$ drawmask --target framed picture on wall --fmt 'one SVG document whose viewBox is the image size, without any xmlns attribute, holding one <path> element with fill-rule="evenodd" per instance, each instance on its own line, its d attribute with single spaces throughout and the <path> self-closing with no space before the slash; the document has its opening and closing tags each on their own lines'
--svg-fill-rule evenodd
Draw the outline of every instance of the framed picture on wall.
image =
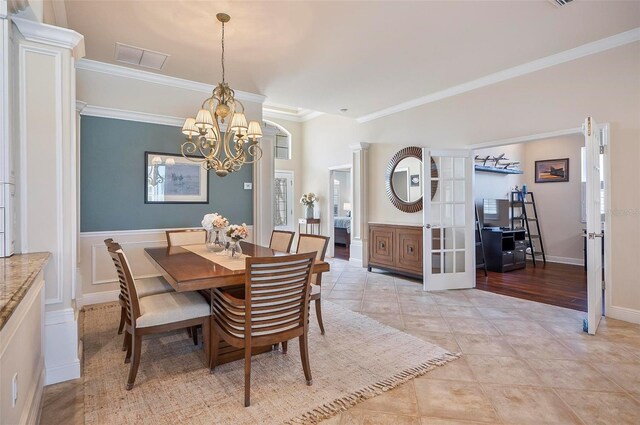
<svg viewBox="0 0 640 425">
<path fill-rule="evenodd" d="M 208 203 L 208 171 L 204 169 L 200 163 L 190 161 L 182 156 L 174 154 L 154 152 L 145 152 L 145 204 L 183 204 L 187 203 L 200 204 Z"/>
<path fill-rule="evenodd" d="M 563 159 L 556 159 L 535 161 L 535 183 L 562 182 L 569 182 L 569 158 L 565 158 Z"/>
</svg>

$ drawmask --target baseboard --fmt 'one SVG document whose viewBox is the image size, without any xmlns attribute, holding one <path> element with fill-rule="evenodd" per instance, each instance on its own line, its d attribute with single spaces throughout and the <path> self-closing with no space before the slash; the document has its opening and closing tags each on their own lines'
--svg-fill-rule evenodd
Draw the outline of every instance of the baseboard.
<svg viewBox="0 0 640 425">
<path fill-rule="evenodd" d="M 363 262 L 361 259 L 353 258 L 349 258 L 349 263 L 353 264 L 360 267 L 364 267 Z"/>
<path fill-rule="evenodd" d="M 23 412 L 20 422 L 22 424 L 38 424 L 40 421 L 40 416 L 43 398 L 45 374 L 44 363 L 41 361 L 39 366 L 40 370 L 38 378 L 30 390 L 29 388 L 28 399 L 32 401 L 30 403 Z"/>
<path fill-rule="evenodd" d="M 584 259 L 579 259 L 566 257 L 550 256 L 546 256 L 546 258 L 547 262 L 564 264 L 575 265 L 583 266 L 584 264 Z M 538 258 L 535 259 L 538 260 Z"/>
<path fill-rule="evenodd" d="M 615 319 L 633 323 L 640 324 L 640 310 L 636 310 L 628 308 L 616 306 L 610 306 L 606 311 L 606 316 Z"/>
<path fill-rule="evenodd" d="M 76 315 L 73 307 L 61 310 L 46 312 L 44 321 L 45 325 L 44 329 L 45 335 L 45 385 L 48 385 L 73 379 L 80 377 L 80 361 L 78 357 L 78 325 Z"/>
<path fill-rule="evenodd" d="M 351 243 L 350 248 L 350 255 L 349 262 L 357 265 L 360 267 L 366 267 L 366 263 L 364 254 L 367 250 L 367 246 L 366 241 L 361 240 L 357 239 L 353 239 Z"/>
<path fill-rule="evenodd" d="M 121 290 L 111 290 L 109 291 L 104 291 L 91 293 L 87 293 L 83 294 L 81 305 L 83 306 L 95 304 L 99 304 L 108 302 L 117 301 Z"/>
</svg>

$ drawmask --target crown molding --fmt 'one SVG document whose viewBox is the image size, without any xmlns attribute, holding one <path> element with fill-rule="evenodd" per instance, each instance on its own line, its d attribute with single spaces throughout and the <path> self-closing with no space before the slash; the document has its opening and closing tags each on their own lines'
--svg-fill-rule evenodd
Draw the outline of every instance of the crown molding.
<svg viewBox="0 0 640 425">
<path fill-rule="evenodd" d="M 66 48 L 71 50 L 74 58 L 79 59 L 85 55 L 84 36 L 75 31 L 68 29 L 42 23 L 28 19 L 13 16 L 11 19 L 16 25 L 21 34 L 25 37 L 26 40 L 54 46 L 59 47 Z"/>
<path fill-rule="evenodd" d="M 90 116 L 123 120 L 156 124 L 178 127 L 182 128 L 185 118 L 146 113 L 98 106 L 88 105 L 81 101 L 76 101 L 76 109 L 82 108 L 79 113 L 84 116 Z"/>
<path fill-rule="evenodd" d="M 298 108 L 281 105 L 269 104 L 263 104 L 263 118 L 277 119 L 298 122 L 305 122 L 322 115 L 324 115 L 324 113 L 308 109 Z"/>
<path fill-rule="evenodd" d="M 214 85 L 188 80 L 156 73 L 87 59 L 82 59 L 76 63 L 76 69 L 96 72 L 126 78 L 134 79 L 146 82 L 189 90 L 204 93 L 210 95 L 215 87 Z M 257 103 L 261 104 L 265 102 L 266 96 L 237 90 L 235 90 L 235 95 L 238 100 Z"/>
<path fill-rule="evenodd" d="M 635 42 L 640 41 L 640 26 L 631 30 L 589 43 L 552 55 L 485 76 L 478 79 L 467 82 L 386 108 L 357 118 L 357 123 L 363 123 L 428 104 L 477 89 L 491 85 L 551 67 Z"/>
<path fill-rule="evenodd" d="M 368 150 L 370 146 L 370 143 L 368 142 L 359 142 L 349 145 L 349 147 L 351 151 L 355 151 Z"/>
</svg>

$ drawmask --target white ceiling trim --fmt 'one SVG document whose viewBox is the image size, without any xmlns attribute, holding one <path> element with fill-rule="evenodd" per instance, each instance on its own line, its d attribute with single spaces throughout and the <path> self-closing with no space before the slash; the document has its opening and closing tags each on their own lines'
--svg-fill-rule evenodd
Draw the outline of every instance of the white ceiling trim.
<svg viewBox="0 0 640 425">
<path fill-rule="evenodd" d="M 611 49 L 635 42 L 640 41 L 640 27 L 631 30 L 552 55 L 504 70 L 421 97 L 356 118 L 358 123 L 363 123 L 444 99 L 531 73 Z"/>
<path fill-rule="evenodd" d="M 279 119 L 297 122 L 304 122 L 325 114 L 324 113 L 307 109 L 287 107 L 285 106 L 263 104 L 263 118 Z"/>
<path fill-rule="evenodd" d="M 25 37 L 26 40 L 69 49 L 72 51 L 74 58 L 78 59 L 85 55 L 84 36 L 73 30 L 68 29 L 42 23 L 28 19 L 13 16 L 11 19 L 16 25 L 21 34 Z"/>
<path fill-rule="evenodd" d="M 76 63 L 76 68 L 79 69 L 139 80 L 151 83 L 174 87 L 205 93 L 210 95 L 215 86 L 208 84 L 169 76 L 107 63 L 86 59 L 82 59 Z M 237 90 L 235 90 L 235 95 L 238 100 L 252 102 L 261 104 L 265 102 L 266 96 Z"/>
<path fill-rule="evenodd" d="M 469 146 L 469 148 L 474 150 L 515 144 L 532 141 L 552 138 L 581 133 L 583 129 L 579 128 L 574 128 L 559 130 L 531 135 L 502 139 L 474 144 Z"/>
<path fill-rule="evenodd" d="M 77 100 L 76 104 L 85 105 L 80 111 L 81 115 L 124 120 L 172 126 L 181 128 L 186 118 L 184 118 L 133 111 L 83 104 L 85 103 Z"/>
</svg>

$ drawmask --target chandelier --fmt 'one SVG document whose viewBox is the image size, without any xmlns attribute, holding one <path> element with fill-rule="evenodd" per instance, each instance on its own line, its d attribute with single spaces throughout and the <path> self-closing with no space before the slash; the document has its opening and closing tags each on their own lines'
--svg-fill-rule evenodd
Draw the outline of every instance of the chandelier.
<svg viewBox="0 0 640 425">
<path fill-rule="evenodd" d="M 219 13 L 215 16 L 222 24 L 222 35 L 221 39 L 222 51 L 221 63 L 222 67 L 222 82 L 215 87 L 211 96 L 203 101 L 202 105 L 195 118 L 187 118 L 181 131 L 187 138 L 181 146 L 181 153 L 188 160 L 195 162 L 201 162 L 203 167 L 208 170 L 214 170 L 218 176 L 223 177 L 233 172 L 240 170 L 243 165 L 254 163 L 262 157 L 262 150 L 258 144 L 259 139 L 263 136 L 259 121 L 252 121 L 248 123 L 244 114 L 244 105 L 235 98 L 234 90 L 229 87 L 225 80 L 224 43 L 224 26 L 230 19 L 230 15 Z"/>
</svg>

